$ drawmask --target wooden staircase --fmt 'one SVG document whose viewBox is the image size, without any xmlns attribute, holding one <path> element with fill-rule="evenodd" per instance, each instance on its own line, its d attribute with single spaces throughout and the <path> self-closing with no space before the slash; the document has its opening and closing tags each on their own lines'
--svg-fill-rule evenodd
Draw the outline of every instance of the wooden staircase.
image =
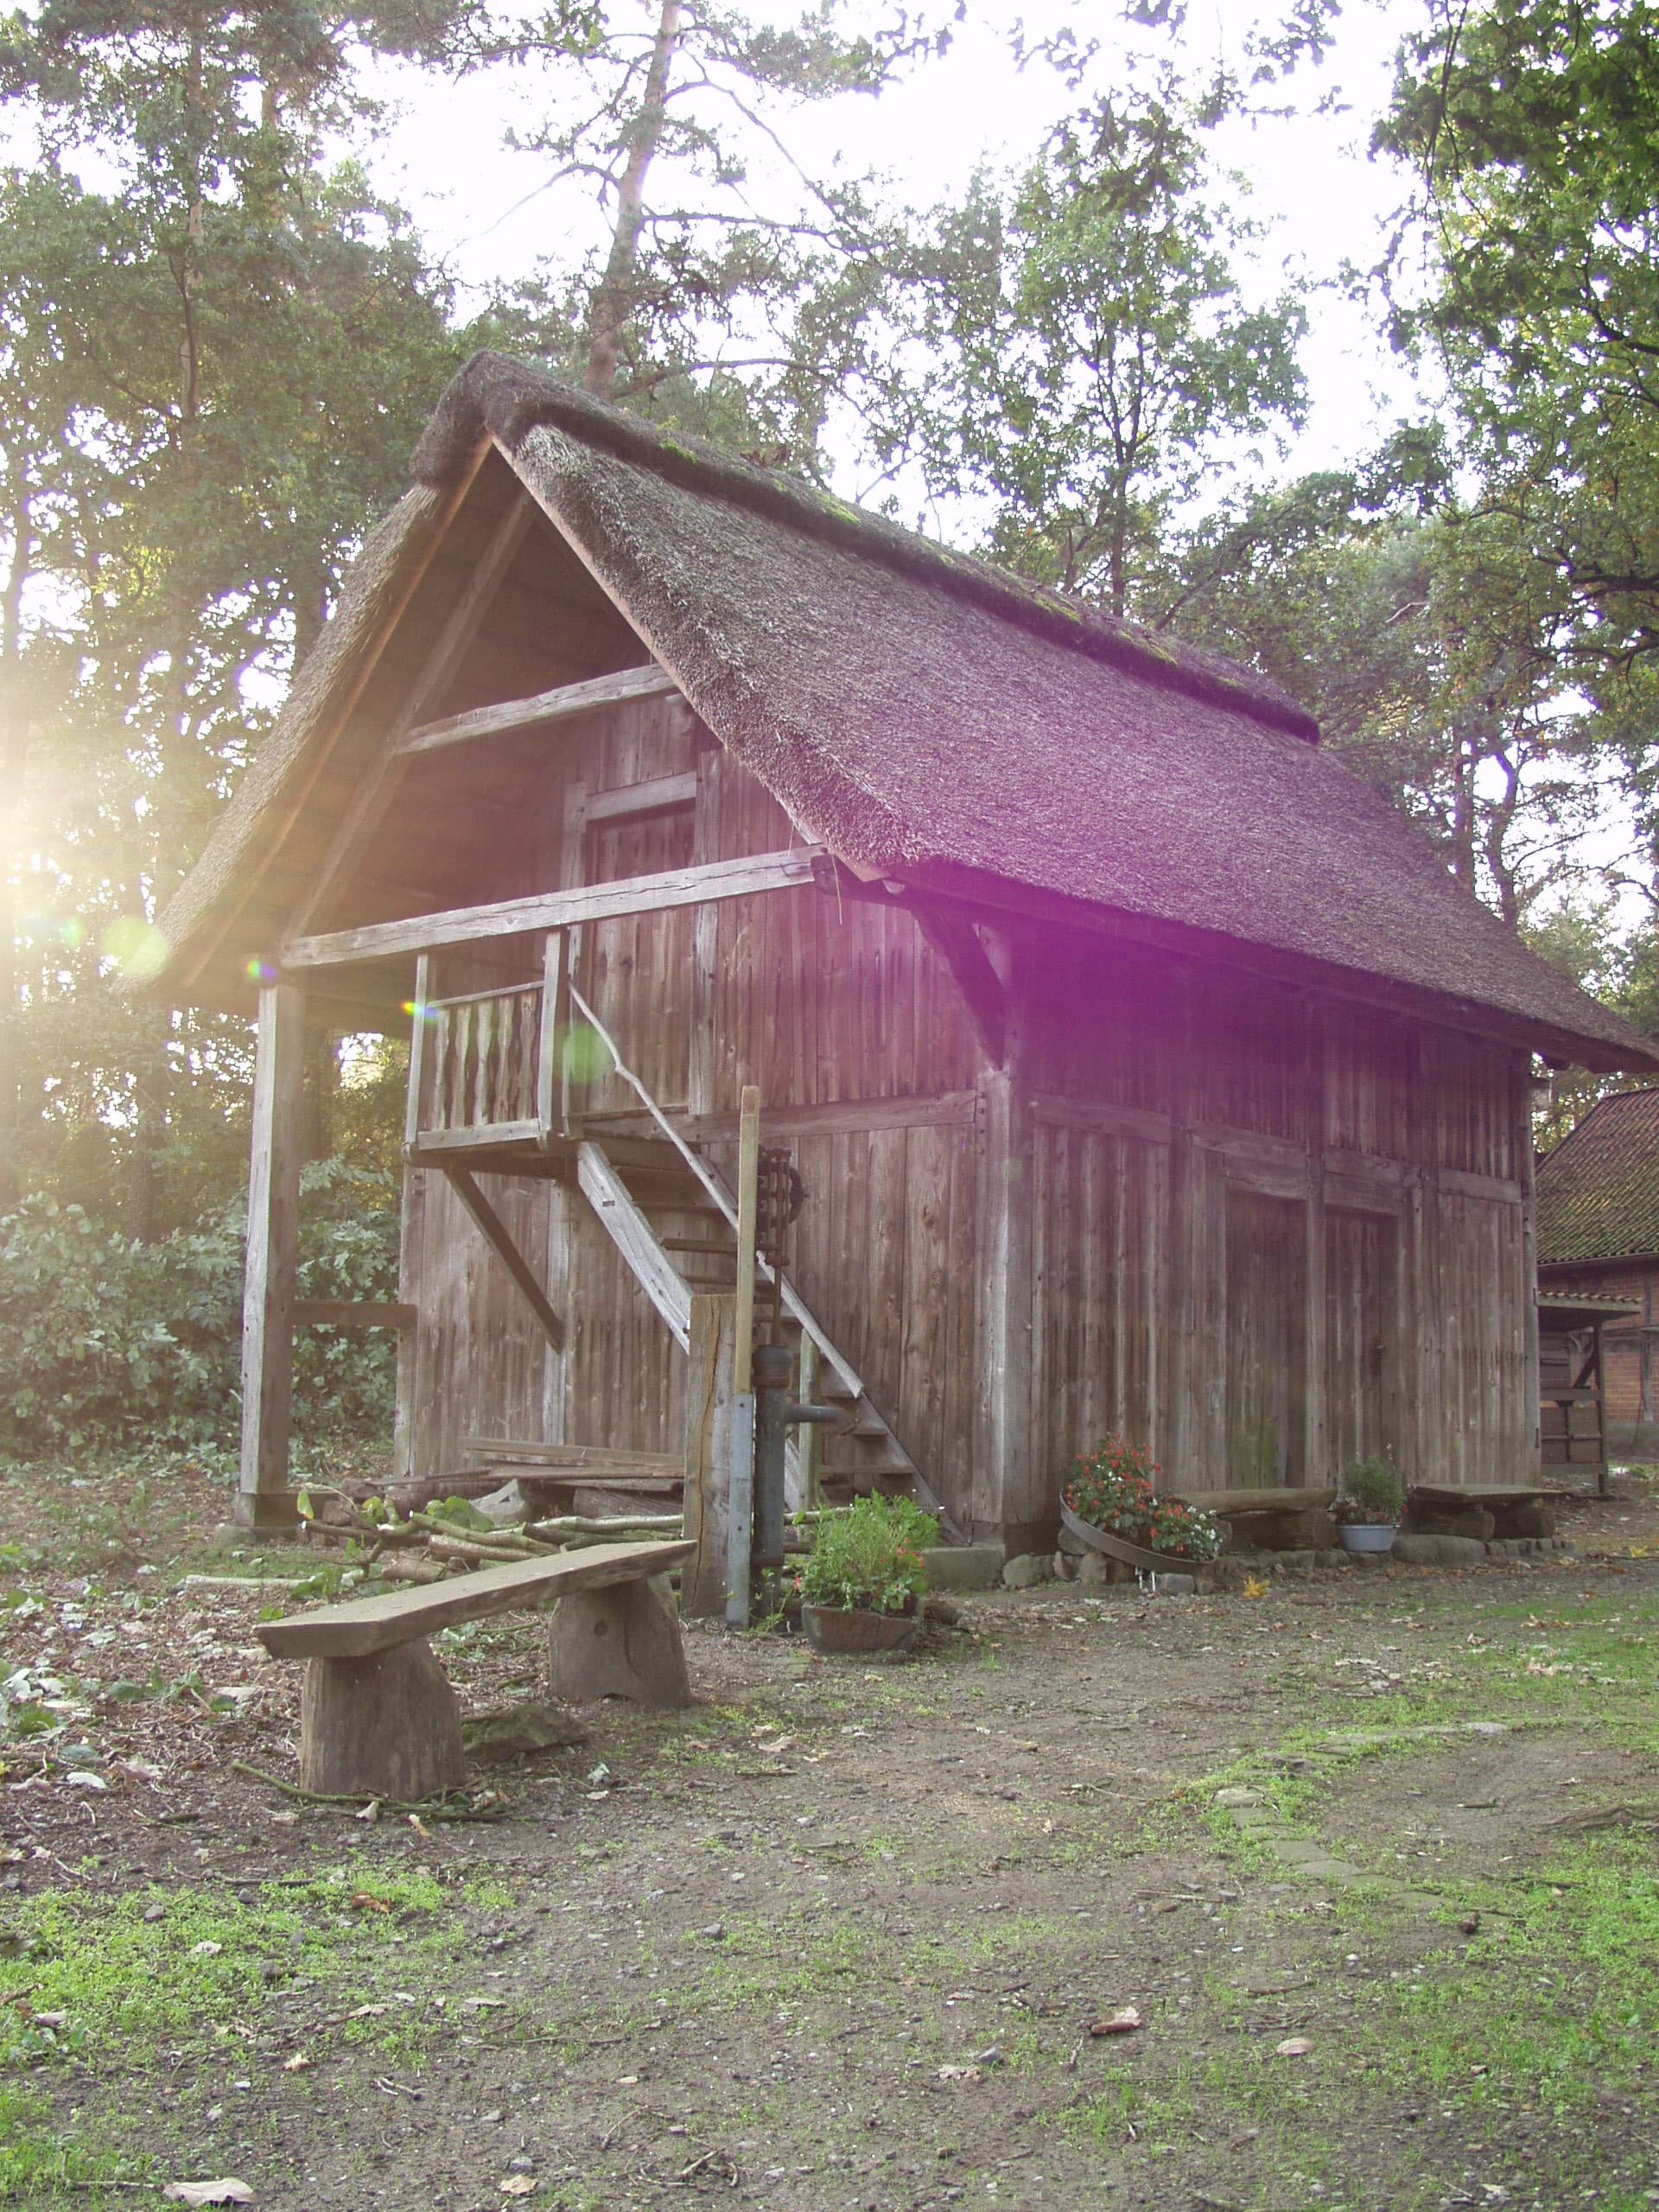
<svg viewBox="0 0 1659 2212">
<path fill-rule="evenodd" d="M 730 1294 L 736 1287 L 736 1203 L 716 1170 L 665 1123 L 663 1141 L 627 1139 L 625 1147 L 584 1135 L 577 1148 L 577 1182 L 595 1214 L 677 1342 L 687 1348 L 693 1292 Z M 856 1371 L 785 1275 L 779 1336 L 799 1357 L 809 1343 L 817 1357 L 816 1401 L 845 1408 L 852 1421 L 845 1431 L 825 1431 L 818 1483 L 830 1501 L 877 1491 L 912 1496 L 952 1535 L 956 1528 Z M 763 1310 L 774 1296 L 770 1268 L 757 1261 L 756 1303 Z M 675 1227 L 662 1225 L 652 1217 L 669 1216 Z M 682 1226 L 688 1218 L 696 1224 L 690 1234 Z"/>
</svg>

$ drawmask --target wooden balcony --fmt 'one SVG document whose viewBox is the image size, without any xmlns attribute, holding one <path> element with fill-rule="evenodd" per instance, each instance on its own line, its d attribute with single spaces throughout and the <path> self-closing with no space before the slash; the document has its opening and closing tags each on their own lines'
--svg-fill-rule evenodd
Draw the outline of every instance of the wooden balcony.
<svg viewBox="0 0 1659 2212">
<path fill-rule="evenodd" d="M 558 930 L 548 934 L 543 977 L 490 990 L 437 998 L 427 995 L 428 959 L 418 963 L 404 1150 L 411 1159 L 466 1160 L 474 1166 L 509 1165 L 522 1173 L 543 1161 L 550 1170 L 572 1136 L 569 1100 L 556 1052 L 561 1028 L 569 1020 L 565 938 Z"/>
</svg>

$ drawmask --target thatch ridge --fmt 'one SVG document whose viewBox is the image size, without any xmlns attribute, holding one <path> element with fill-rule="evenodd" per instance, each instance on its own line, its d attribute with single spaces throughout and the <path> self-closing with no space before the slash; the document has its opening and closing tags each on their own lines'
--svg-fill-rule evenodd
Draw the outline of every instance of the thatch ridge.
<svg viewBox="0 0 1659 2212">
<path fill-rule="evenodd" d="M 420 482 L 447 487 L 464 474 L 487 438 L 515 455 L 538 427 L 565 431 L 588 447 L 645 467 L 683 489 L 747 507 L 908 575 L 932 582 L 1002 618 L 1162 687 L 1241 712 L 1309 742 L 1318 742 L 1318 722 L 1273 680 L 1206 649 L 1173 640 L 923 538 L 889 520 L 838 500 L 799 478 L 758 467 L 701 438 L 664 432 L 543 372 L 491 350 L 475 353 L 448 384 L 410 459 L 411 474 Z"/>
</svg>

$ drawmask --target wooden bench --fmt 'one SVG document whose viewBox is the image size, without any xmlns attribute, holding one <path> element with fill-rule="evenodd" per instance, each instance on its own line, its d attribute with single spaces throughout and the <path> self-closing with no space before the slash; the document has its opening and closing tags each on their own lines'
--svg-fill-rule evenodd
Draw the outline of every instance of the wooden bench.
<svg viewBox="0 0 1659 2212">
<path fill-rule="evenodd" d="M 260 1625 L 257 1633 L 271 1656 L 307 1661 L 302 1702 L 301 1783 L 308 1791 L 413 1801 L 443 1794 L 466 1779 L 460 1714 L 454 1694 L 425 1639 L 440 1629 L 511 1611 L 556 1609 L 549 1636 L 552 1694 L 575 1700 L 616 1694 L 657 1706 L 684 1706 L 690 1692 L 677 1609 L 660 1578 L 693 1555 L 692 1541 L 610 1543 L 473 1573 L 436 1585 L 353 1600 Z"/>
<path fill-rule="evenodd" d="M 1551 1506 L 1555 1495 L 1544 1486 L 1522 1484 L 1412 1484 L 1408 1487 L 1406 1518 L 1411 1529 L 1425 1533 L 1473 1535 L 1479 1541 L 1520 1536 L 1547 1536 L 1554 1534 L 1555 1523 Z"/>
<path fill-rule="evenodd" d="M 1314 1541 L 1314 1517 L 1332 1507 L 1338 1493 L 1335 1487 L 1310 1488 L 1287 1486 L 1249 1490 L 1187 1491 L 1179 1493 L 1189 1505 L 1230 1525 L 1243 1523 L 1234 1533 L 1241 1548 L 1295 1550 L 1312 1548 Z"/>
</svg>

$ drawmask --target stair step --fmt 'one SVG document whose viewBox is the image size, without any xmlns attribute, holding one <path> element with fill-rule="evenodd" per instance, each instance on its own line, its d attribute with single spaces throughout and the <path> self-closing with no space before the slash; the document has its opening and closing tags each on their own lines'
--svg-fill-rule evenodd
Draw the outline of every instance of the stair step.
<svg viewBox="0 0 1659 2212">
<path fill-rule="evenodd" d="M 735 1245 L 710 1239 L 664 1236 L 658 1240 L 665 1250 L 712 1255 L 736 1261 Z"/>
</svg>

